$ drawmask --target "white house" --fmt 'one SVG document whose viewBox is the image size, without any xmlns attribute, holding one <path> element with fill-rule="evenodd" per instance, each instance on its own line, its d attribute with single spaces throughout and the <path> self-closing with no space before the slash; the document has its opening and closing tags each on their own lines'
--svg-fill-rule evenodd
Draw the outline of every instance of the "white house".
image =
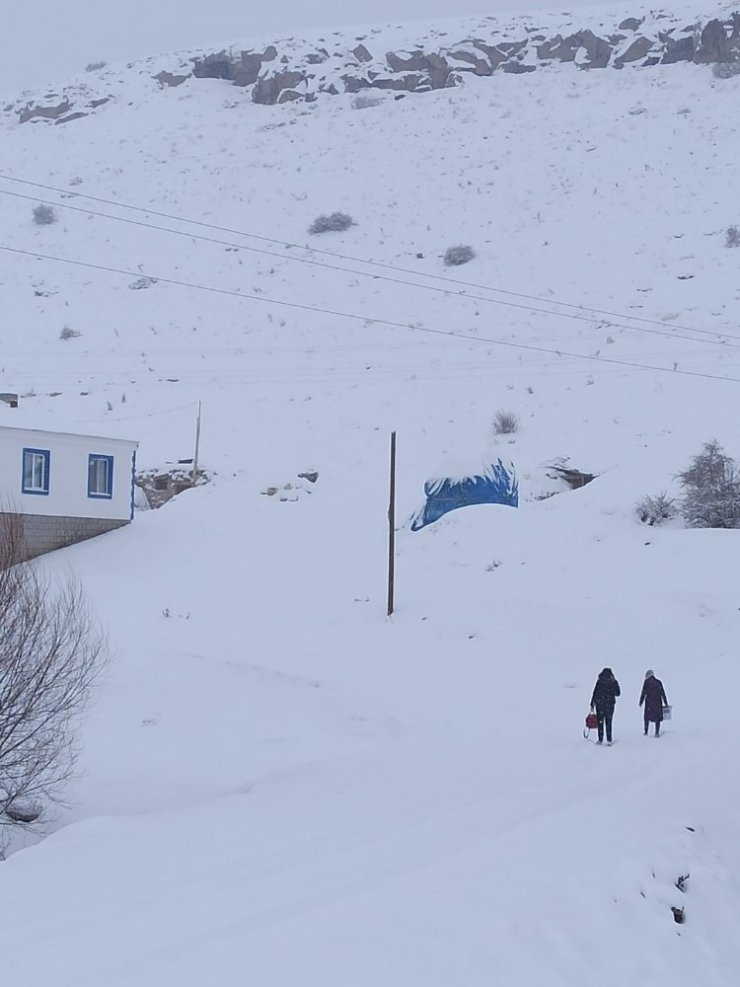
<svg viewBox="0 0 740 987">
<path fill-rule="evenodd" d="M 27 554 L 29 558 L 100 534 L 129 523 L 133 518 L 135 459 L 138 442 L 93 436 L 0 426 L 0 513 L 16 512 L 23 515 Z"/>
</svg>

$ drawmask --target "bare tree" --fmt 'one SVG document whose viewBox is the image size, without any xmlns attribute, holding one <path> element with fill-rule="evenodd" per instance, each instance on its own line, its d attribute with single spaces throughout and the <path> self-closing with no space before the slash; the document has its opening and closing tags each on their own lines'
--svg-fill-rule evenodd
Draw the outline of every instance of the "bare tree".
<svg viewBox="0 0 740 987">
<path fill-rule="evenodd" d="M 0 512 L 0 833 L 9 825 L 31 825 L 37 821 L 48 804 L 60 801 L 78 755 L 74 732 L 80 716 L 87 706 L 95 675 L 107 653 L 105 638 L 89 612 L 79 585 L 72 579 L 50 582 L 35 564 L 21 561 L 25 547 L 23 516 L 11 512 Z"/>
</svg>

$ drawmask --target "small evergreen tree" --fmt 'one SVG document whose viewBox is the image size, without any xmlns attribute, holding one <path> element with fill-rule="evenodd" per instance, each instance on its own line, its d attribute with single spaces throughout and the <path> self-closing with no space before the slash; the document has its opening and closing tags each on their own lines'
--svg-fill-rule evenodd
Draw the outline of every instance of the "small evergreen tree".
<svg viewBox="0 0 740 987">
<path fill-rule="evenodd" d="M 702 452 L 692 459 L 689 468 L 678 476 L 684 491 L 684 496 L 681 503 L 681 512 L 689 527 L 702 528 L 740 528 L 740 479 L 735 462 L 725 454 L 716 439 L 704 444 Z"/>
</svg>

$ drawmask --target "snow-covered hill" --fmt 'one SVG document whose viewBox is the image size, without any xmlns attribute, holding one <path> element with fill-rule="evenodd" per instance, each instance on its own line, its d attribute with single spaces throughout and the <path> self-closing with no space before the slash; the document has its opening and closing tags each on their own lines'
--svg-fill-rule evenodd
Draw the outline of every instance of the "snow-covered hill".
<svg viewBox="0 0 740 987">
<path fill-rule="evenodd" d="M 728 227 L 740 224 L 736 195 L 738 77 L 718 79 L 709 66 L 682 64 L 599 74 L 553 64 L 544 72 L 465 78 L 465 85 L 396 100 L 391 93 L 358 104 L 350 94 L 265 108 L 216 79 L 163 88 L 150 78 L 161 58 L 94 82 L 115 98 L 67 126 L 0 117 L 0 294 L 3 314 L 2 389 L 22 393 L 18 410 L 0 404 L 0 422 L 139 438 L 141 468 L 159 468 L 191 455 L 197 401 L 203 402 L 202 461 L 213 480 L 114 533 L 47 558 L 49 571 L 75 570 L 108 628 L 115 655 L 86 724 L 75 801 L 45 840 L 13 854 L 2 867 L 3 969 L 9 981 L 70 986 L 225 985 L 568 985 L 592 975 L 614 985 L 641 978 L 712 987 L 736 985 L 740 958 L 734 927 L 740 900 L 732 697 L 740 684 L 735 654 L 740 611 L 734 583 L 738 533 L 641 527 L 633 507 L 642 494 L 676 490 L 674 476 L 710 437 L 740 455 L 734 428 L 740 383 L 738 249 L 726 246 Z M 388 432 L 398 430 L 400 521 L 420 505 L 423 481 L 452 459 L 478 458 L 488 449 L 517 464 L 522 507 L 469 507 L 418 533 L 398 530 L 397 614 L 384 618 Z M 585 743 L 580 732 L 596 674 L 610 664 L 623 686 L 611 750 Z M 662 677 L 676 713 L 660 741 L 644 738 L 637 698 L 648 665 Z M 554 496 L 547 465 L 558 461 L 598 475 L 587 488 Z M 343 233 L 307 234 L 317 214 L 347 212 L 355 222 Z M 496 437 L 491 420 L 501 408 L 519 416 L 518 433 Z M 443 265 L 444 251 L 468 243 L 476 257 L 460 269 Z M 52 202 L 59 221 L 39 227 L 31 209 Z M 686 923 L 674 924 L 672 906 L 686 906 Z"/>
</svg>

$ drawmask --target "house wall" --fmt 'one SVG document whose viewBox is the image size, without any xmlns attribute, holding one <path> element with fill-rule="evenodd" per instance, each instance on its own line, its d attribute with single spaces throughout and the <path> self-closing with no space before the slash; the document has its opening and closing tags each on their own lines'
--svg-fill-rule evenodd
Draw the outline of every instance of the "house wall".
<svg viewBox="0 0 740 987">
<path fill-rule="evenodd" d="M 0 427 L 0 505 L 35 518 L 46 517 L 65 521 L 88 518 L 110 522 L 126 522 L 132 519 L 133 467 L 136 443 L 132 441 L 28 429 Z M 23 448 L 49 450 L 49 494 L 22 493 Z M 113 494 L 111 498 L 88 497 L 88 458 L 91 453 L 113 457 Z"/>
</svg>

